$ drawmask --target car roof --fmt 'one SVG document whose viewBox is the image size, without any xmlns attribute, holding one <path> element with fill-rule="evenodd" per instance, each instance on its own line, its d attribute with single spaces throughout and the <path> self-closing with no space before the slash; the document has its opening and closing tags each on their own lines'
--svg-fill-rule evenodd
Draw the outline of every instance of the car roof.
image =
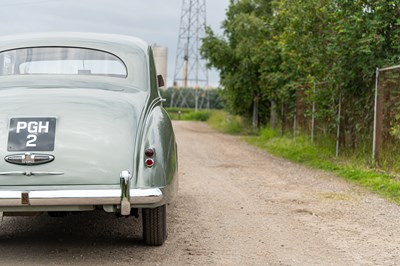
<svg viewBox="0 0 400 266">
<path fill-rule="evenodd" d="M 148 50 L 148 44 L 141 39 L 132 36 L 113 34 L 98 33 L 76 32 L 40 32 L 38 33 L 34 33 L 0 36 L 0 49 L 4 50 L 22 47 L 43 46 L 59 46 L 57 45 L 68 46 L 95 47 L 99 45 L 106 47 L 109 46 L 110 48 L 118 46 L 124 50 L 128 47 L 132 47 L 133 46 L 141 49 L 146 55 Z M 120 46 L 125 46 L 124 48 Z"/>
</svg>

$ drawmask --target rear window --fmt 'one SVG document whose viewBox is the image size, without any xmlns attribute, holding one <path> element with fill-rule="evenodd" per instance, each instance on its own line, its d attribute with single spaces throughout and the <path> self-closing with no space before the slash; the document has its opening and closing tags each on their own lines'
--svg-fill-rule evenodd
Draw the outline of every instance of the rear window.
<svg viewBox="0 0 400 266">
<path fill-rule="evenodd" d="M 126 78 L 128 74 L 125 64 L 116 56 L 110 53 L 103 51 L 84 48 L 66 47 L 31 47 L 5 51 L 0 53 L 0 76 L 19 75 L 86 75 L 105 76 L 119 78 Z"/>
</svg>

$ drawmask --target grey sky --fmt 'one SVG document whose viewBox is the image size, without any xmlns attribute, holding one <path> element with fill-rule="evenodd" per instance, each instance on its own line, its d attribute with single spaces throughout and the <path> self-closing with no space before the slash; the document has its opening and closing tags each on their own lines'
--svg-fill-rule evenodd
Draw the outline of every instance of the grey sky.
<svg viewBox="0 0 400 266">
<path fill-rule="evenodd" d="M 150 43 L 155 43 L 159 45 L 168 47 L 169 54 L 168 73 L 168 85 L 171 85 L 175 66 L 175 57 L 177 46 L 179 25 L 181 12 L 182 0 L 0 0 L 0 35 L 30 32 L 57 31 L 71 31 L 100 32 L 131 35 L 139 37 Z M 220 32 L 220 25 L 225 16 L 225 12 L 230 0 L 208 0 L 207 5 L 207 22 L 216 32 Z M 210 74 L 210 85 L 218 85 L 218 74 L 213 70 Z"/>
</svg>

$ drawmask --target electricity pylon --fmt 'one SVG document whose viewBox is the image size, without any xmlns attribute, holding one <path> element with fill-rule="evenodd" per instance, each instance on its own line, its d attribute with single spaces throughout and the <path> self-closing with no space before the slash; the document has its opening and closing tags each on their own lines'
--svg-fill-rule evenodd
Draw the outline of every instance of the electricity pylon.
<svg viewBox="0 0 400 266">
<path fill-rule="evenodd" d="M 205 89 L 208 89 L 208 73 L 205 60 L 201 58 L 200 51 L 201 43 L 201 39 L 205 37 L 206 15 L 206 0 L 183 0 L 180 23 L 175 67 L 174 82 L 174 88 L 171 99 L 170 107 L 189 107 L 187 100 L 192 95 L 194 95 L 195 101 L 195 109 L 202 108 L 199 104 L 199 99 L 202 106 L 206 97 L 207 97 Z M 200 93 L 199 89 L 204 89 L 204 93 Z M 207 102 L 207 108 L 209 105 L 208 100 Z M 201 96 L 204 98 L 200 100 Z"/>
</svg>

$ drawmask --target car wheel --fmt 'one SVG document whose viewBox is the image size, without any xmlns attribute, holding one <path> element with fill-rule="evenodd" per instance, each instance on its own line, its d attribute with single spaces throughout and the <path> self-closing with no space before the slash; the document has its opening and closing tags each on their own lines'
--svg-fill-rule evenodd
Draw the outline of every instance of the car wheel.
<svg viewBox="0 0 400 266">
<path fill-rule="evenodd" d="M 144 241 L 147 245 L 158 246 L 162 245 L 165 241 L 167 237 L 166 216 L 166 205 L 154 208 L 142 208 L 143 231 L 143 235 Z"/>
</svg>

